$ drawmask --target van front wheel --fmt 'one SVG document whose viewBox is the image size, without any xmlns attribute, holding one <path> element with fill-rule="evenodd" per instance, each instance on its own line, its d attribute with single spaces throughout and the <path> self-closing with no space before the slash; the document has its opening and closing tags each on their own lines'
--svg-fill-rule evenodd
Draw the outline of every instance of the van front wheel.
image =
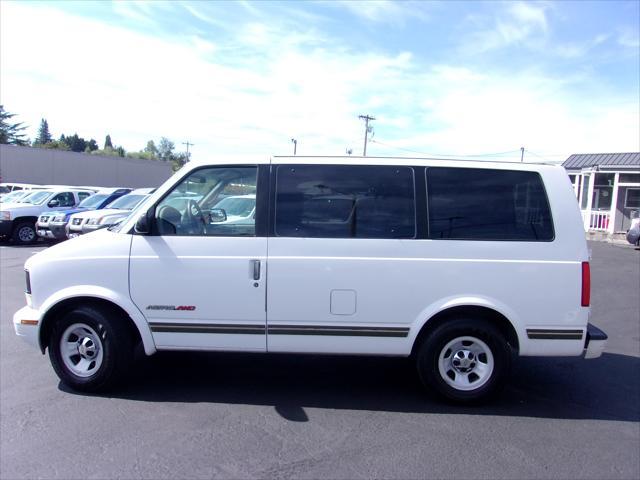
<svg viewBox="0 0 640 480">
<path fill-rule="evenodd" d="M 490 323 L 483 320 L 471 320 L 457 319 L 445 323 L 436 328 L 425 340 L 420 347 L 417 357 L 418 372 L 423 383 L 428 388 L 448 400 L 458 403 L 476 403 L 486 400 L 496 394 L 503 385 L 509 372 L 511 355 L 510 347 L 501 333 Z"/>
<path fill-rule="evenodd" d="M 124 376 L 131 361 L 133 352 L 131 337 L 123 321 L 113 312 L 88 306 L 82 306 L 71 310 L 55 323 L 52 329 L 48 345 L 50 360 L 55 371 L 63 383 L 76 390 L 90 392 L 105 390 L 112 386 Z"/>
</svg>

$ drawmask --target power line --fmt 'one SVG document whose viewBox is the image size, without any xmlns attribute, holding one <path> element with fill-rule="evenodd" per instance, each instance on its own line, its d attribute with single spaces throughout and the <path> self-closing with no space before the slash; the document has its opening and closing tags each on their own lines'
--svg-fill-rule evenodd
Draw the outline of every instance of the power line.
<svg viewBox="0 0 640 480">
<path fill-rule="evenodd" d="M 194 144 L 189 142 L 190 141 L 185 141 L 187 142 L 182 142 L 182 144 L 186 145 L 186 149 L 187 161 L 191 160 L 190 159 L 189 147 L 192 146 L 194 146 Z"/>
<path fill-rule="evenodd" d="M 363 156 L 367 157 L 366 156 L 367 145 L 368 133 L 370 132 L 369 121 L 371 121 L 375 120 L 375 117 L 371 116 L 367 114 L 368 115 L 359 115 L 359 119 L 365 120 L 365 132 L 364 143 Z"/>
</svg>

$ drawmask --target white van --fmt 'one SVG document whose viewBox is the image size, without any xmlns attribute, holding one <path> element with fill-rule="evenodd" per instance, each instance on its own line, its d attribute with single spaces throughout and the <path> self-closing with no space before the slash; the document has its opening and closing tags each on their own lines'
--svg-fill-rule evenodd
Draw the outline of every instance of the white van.
<svg viewBox="0 0 640 480">
<path fill-rule="evenodd" d="M 48 348 L 53 367 L 64 383 L 77 390 L 94 391 L 108 388 L 127 371 L 135 344 L 141 343 L 148 356 L 159 350 L 206 350 L 414 356 L 420 377 L 430 390 L 458 403 L 482 400 L 497 392 L 508 374 L 512 351 L 521 356 L 599 356 L 608 337 L 589 323 L 589 255 L 577 202 L 565 171 L 560 166 L 399 158 L 275 157 L 250 163 L 229 161 L 200 165 L 189 163 L 144 202 L 121 224 L 51 247 L 26 261 L 27 305 L 14 315 L 15 332 L 44 352 Z M 245 222 L 228 222 L 221 199 L 230 197 L 255 198 L 255 215 Z M 175 198 L 189 196 L 194 198 L 176 203 Z"/>
</svg>

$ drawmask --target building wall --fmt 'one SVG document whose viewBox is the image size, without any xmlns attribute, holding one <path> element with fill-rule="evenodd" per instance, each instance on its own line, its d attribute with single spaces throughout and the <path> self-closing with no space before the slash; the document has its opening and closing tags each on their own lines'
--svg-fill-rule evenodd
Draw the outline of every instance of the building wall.
<svg viewBox="0 0 640 480">
<path fill-rule="evenodd" d="M 50 185 L 61 185 L 138 188 L 160 186 L 172 173 L 171 164 L 158 161 L 94 155 L 60 150 L 0 145 L 0 181 Z"/>
</svg>

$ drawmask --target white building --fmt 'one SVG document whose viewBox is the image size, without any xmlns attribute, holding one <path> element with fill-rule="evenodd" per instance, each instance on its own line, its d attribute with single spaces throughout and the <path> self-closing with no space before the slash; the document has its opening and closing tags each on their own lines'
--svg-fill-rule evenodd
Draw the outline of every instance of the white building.
<svg viewBox="0 0 640 480">
<path fill-rule="evenodd" d="M 623 233 L 628 230 L 632 218 L 640 215 L 640 152 L 631 153 L 587 154 L 573 154 L 563 164 L 574 187 L 582 213 L 586 232 L 603 232 L 608 234 Z"/>
</svg>

